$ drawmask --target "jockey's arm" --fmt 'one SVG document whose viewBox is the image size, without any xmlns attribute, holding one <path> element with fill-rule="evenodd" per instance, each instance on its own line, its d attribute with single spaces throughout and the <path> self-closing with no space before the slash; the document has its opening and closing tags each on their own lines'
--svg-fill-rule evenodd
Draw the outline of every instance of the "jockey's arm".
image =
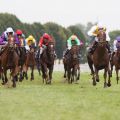
<svg viewBox="0 0 120 120">
<path fill-rule="evenodd" d="M 70 37 L 67 41 L 67 45 L 69 50 L 70 50 L 72 46 L 71 40 Z"/>
<path fill-rule="evenodd" d="M 38 46 L 41 47 L 42 47 L 43 41 L 43 40 L 44 39 L 40 38 Z"/>
<path fill-rule="evenodd" d="M 91 36 L 97 36 L 97 34 L 95 34 L 95 32 L 97 28 L 98 27 L 94 26 L 89 30 L 91 31 L 88 31 L 88 35 Z"/>
<path fill-rule="evenodd" d="M 115 52 L 117 49 L 117 40 L 114 40 L 113 44 L 113 48 Z"/>
<path fill-rule="evenodd" d="M 108 41 L 109 43 L 110 39 L 109 34 L 106 30 L 106 41 Z"/>
<path fill-rule="evenodd" d="M 77 45 L 79 45 L 80 47 L 81 44 L 79 39 L 77 37 L 76 39 Z"/>
</svg>

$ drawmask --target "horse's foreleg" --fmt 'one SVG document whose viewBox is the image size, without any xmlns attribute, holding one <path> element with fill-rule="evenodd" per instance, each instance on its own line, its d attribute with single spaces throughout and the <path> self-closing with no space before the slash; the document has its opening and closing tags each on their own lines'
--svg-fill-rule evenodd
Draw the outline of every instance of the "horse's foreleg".
<svg viewBox="0 0 120 120">
<path fill-rule="evenodd" d="M 47 70 L 47 66 L 45 65 L 40 66 L 42 67 L 42 72 L 43 80 L 43 84 L 45 79 L 46 84 L 48 84 L 48 77 Z"/>
<path fill-rule="evenodd" d="M 76 85 L 78 82 L 77 83 L 78 78 L 77 73 L 77 68 L 76 67 L 74 71 L 75 81 Z"/>
<path fill-rule="evenodd" d="M 110 87 L 111 85 L 111 79 L 110 81 L 111 76 L 111 72 L 109 68 L 109 65 L 108 68 L 108 82 L 107 86 Z"/>
<path fill-rule="evenodd" d="M 32 66 L 31 69 L 31 80 L 34 80 L 34 66 Z"/>
<path fill-rule="evenodd" d="M 49 82 L 47 83 L 51 84 L 52 77 L 53 69 L 53 65 L 49 70 Z"/>
<path fill-rule="evenodd" d="M 70 82 L 71 76 L 71 69 L 68 69 L 67 75 L 68 79 L 68 83 L 72 83 Z"/>
<path fill-rule="evenodd" d="M 11 72 L 13 84 L 12 86 L 15 88 L 16 86 L 16 80 L 19 69 L 19 67 L 17 65 L 13 70 L 12 68 L 12 72 Z"/>
<path fill-rule="evenodd" d="M 22 69 L 23 71 L 23 66 L 21 66 L 20 69 L 20 75 L 19 73 L 20 77 L 19 75 L 19 81 L 22 82 L 23 78 L 23 74 Z"/>
<path fill-rule="evenodd" d="M 118 85 L 119 75 L 118 77 L 118 72 L 119 72 L 117 68 L 115 68 L 116 72 L 116 77 L 117 83 Z"/>
<path fill-rule="evenodd" d="M 97 69 L 96 74 L 96 82 L 99 82 L 99 71 Z"/>
<path fill-rule="evenodd" d="M 3 73 L 5 78 L 4 84 L 6 84 L 8 81 L 7 74 L 7 70 L 5 69 L 3 69 Z"/>
<path fill-rule="evenodd" d="M 95 77 L 96 73 L 96 69 L 95 68 L 95 73 L 93 73 L 93 79 L 92 77 L 93 81 L 93 85 L 94 87 L 96 85 L 96 81 Z"/>
<path fill-rule="evenodd" d="M 110 66 L 111 68 L 110 73 L 110 77 L 112 77 L 113 65 L 112 61 L 111 63 L 110 61 Z"/>
<path fill-rule="evenodd" d="M 107 68 L 105 68 L 104 71 L 104 88 L 108 87 L 107 86 L 106 77 L 107 79 Z"/>
<path fill-rule="evenodd" d="M 77 70 L 77 74 L 78 72 L 77 76 L 77 80 L 80 80 L 80 66 Z"/>
</svg>

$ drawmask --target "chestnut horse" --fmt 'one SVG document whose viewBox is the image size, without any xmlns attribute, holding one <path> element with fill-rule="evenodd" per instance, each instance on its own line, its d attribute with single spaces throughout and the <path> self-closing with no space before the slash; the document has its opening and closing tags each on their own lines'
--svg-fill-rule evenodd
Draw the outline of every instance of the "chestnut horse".
<svg viewBox="0 0 120 120">
<path fill-rule="evenodd" d="M 119 80 L 118 72 L 119 74 L 120 64 L 120 47 L 118 47 L 117 51 L 115 53 L 111 62 L 111 75 L 112 73 L 114 64 L 115 66 L 116 75 L 117 85 Z M 120 45 L 119 44 L 119 46 L 120 46 Z"/>
<path fill-rule="evenodd" d="M 23 77 L 25 77 L 26 79 L 28 79 L 28 75 L 27 75 L 28 68 L 30 67 L 31 70 L 31 78 L 29 79 L 34 80 L 34 69 L 36 64 L 36 60 L 35 60 L 35 46 L 33 45 L 30 46 L 30 51 L 27 51 L 27 55 L 26 55 L 26 62 L 25 62 L 25 65 L 23 69 L 24 69 Z M 25 69 L 24 68 L 25 68 Z"/>
<path fill-rule="evenodd" d="M 6 84 L 8 81 L 7 74 L 7 70 L 10 69 L 10 75 L 12 79 L 13 84 L 11 85 L 14 87 L 16 87 L 16 77 L 18 73 L 19 70 L 18 65 L 19 58 L 17 54 L 15 48 L 16 50 L 15 45 L 15 40 L 13 36 L 9 36 L 8 41 L 8 43 L 5 47 L 1 56 L 0 57 L 1 57 L 0 62 L 1 63 L 0 66 L 3 70 L 3 73 L 5 80 L 3 80 L 3 84 Z"/>
<path fill-rule="evenodd" d="M 110 63 L 109 60 L 110 62 L 110 57 L 108 52 L 106 48 L 106 43 L 107 45 L 106 38 L 106 34 L 103 30 L 99 30 L 98 37 L 97 35 L 98 41 L 98 43 L 95 51 L 94 52 L 92 56 L 91 54 L 91 59 L 93 62 L 93 63 L 95 70 L 95 74 L 93 71 L 93 85 L 96 85 L 96 81 L 99 82 L 99 74 L 98 76 L 99 70 L 104 69 L 104 88 L 108 86 L 109 87 L 111 86 L 110 75 L 110 66 L 109 68 Z M 107 74 L 108 76 L 108 84 L 107 81 Z"/>
</svg>

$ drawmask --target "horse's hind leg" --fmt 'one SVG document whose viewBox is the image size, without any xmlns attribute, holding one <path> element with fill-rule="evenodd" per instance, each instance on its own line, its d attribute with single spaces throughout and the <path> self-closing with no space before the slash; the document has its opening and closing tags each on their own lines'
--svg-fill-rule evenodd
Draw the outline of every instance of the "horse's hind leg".
<svg viewBox="0 0 120 120">
<path fill-rule="evenodd" d="M 94 74 L 93 63 L 89 55 L 87 57 L 89 67 L 91 71 L 91 75 L 93 75 Z"/>
</svg>

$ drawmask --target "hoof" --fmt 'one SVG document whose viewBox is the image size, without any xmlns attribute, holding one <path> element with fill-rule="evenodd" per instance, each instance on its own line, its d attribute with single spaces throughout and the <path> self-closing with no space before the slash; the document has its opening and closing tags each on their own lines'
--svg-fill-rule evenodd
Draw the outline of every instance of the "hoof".
<svg viewBox="0 0 120 120">
<path fill-rule="evenodd" d="M 104 83 L 104 88 L 107 88 L 108 84 L 106 83 Z"/>
<path fill-rule="evenodd" d="M 79 84 L 78 81 L 75 81 L 74 84 Z"/>
<path fill-rule="evenodd" d="M 96 82 L 93 82 L 93 86 L 96 86 Z"/>
<path fill-rule="evenodd" d="M 97 82 L 99 82 L 99 79 L 96 79 Z"/>
<path fill-rule="evenodd" d="M 107 86 L 110 87 L 111 85 L 111 83 L 108 83 Z"/>
<path fill-rule="evenodd" d="M 3 83 L 0 84 L 5 85 L 4 81 Z"/>
<path fill-rule="evenodd" d="M 12 88 L 16 88 L 16 84 L 11 85 L 14 87 Z"/>
</svg>

